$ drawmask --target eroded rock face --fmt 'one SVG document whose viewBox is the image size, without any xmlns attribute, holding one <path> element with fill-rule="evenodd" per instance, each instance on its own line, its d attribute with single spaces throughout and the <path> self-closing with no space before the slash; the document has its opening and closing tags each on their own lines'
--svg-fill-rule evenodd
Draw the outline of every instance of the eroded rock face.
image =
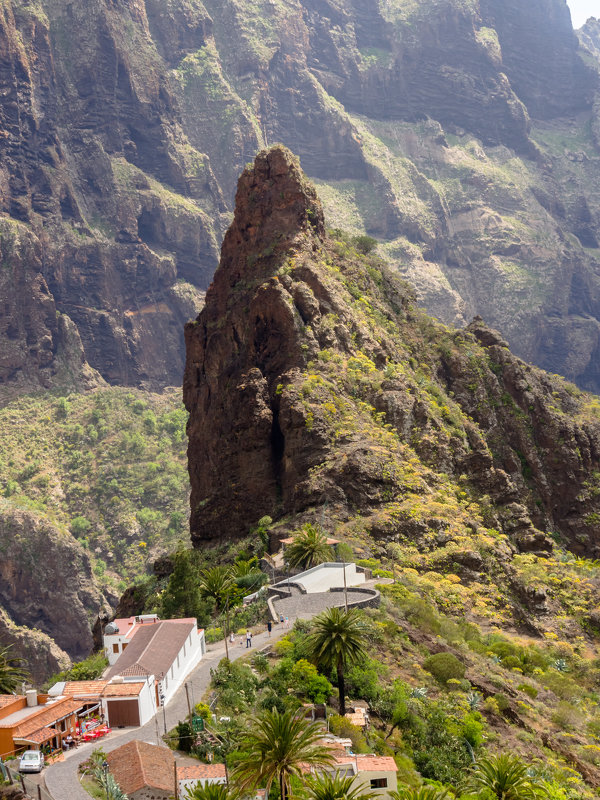
<svg viewBox="0 0 600 800">
<path fill-rule="evenodd" d="M 84 5 L 58 0 L 26 4 L 12 0 L 0 16 L 0 88 L 5 99 L 0 115 L 0 214 L 22 227 L 10 277 L 30 322 L 20 320 L 17 301 L 4 304 L 7 361 L 2 374 L 14 391 L 60 384 L 64 372 L 54 362 L 61 347 L 50 305 L 76 325 L 87 362 L 108 382 L 156 387 L 179 383 L 183 366 L 182 324 L 197 314 L 218 260 L 218 248 L 233 209 L 234 185 L 241 168 L 267 142 L 282 141 L 299 155 L 306 173 L 328 184 L 323 196 L 331 225 L 350 222 L 385 241 L 394 265 L 416 285 L 420 301 L 445 321 L 465 324 L 478 312 L 501 329 L 519 355 L 598 389 L 597 247 L 600 213 L 594 189 L 600 164 L 594 95 L 598 77 L 589 64 L 598 58 L 592 31 L 582 35 L 588 63 L 583 58 L 563 0 L 466 3 L 425 0 L 411 6 L 374 0 L 258 2 L 249 7 L 242 0 L 94 1 Z M 587 135 L 590 117 L 596 144 Z"/>
<path fill-rule="evenodd" d="M 70 668 L 71 660 L 66 652 L 59 647 L 48 635 L 39 630 L 16 625 L 2 609 L 0 609 L 0 646 L 11 646 L 11 652 L 24 660 L 30 681 L 34 686 L 39 687 L 51 676 Z"/>
<path fill-rule="evenodd" d="M 421 541 L 424 547 L 441 546 L 456 537 L 455 520 L 429 499 L 439 491 L 441 473 L 463 482 L 473 497 L 486 498 L 472 516 L 457 508 L 463 530 L 477 530 L 483 522 L 506 533 L 515 550 L 544 556 L 554 548 L 550 533 L 561 536 L 571 549 L 590 555 L 600 552 L 597 523 L 600 501 L 594 483 L 600 463 L 600 427 L 593 411 L 594 401 L 574 387 L 525 364 L 511 354 L 503 338 L 478 318 L 463 331 L 448 331 L 414 309 L 411 291 L 392 277 L 380 260 L 361 257 L 347 243 L 330 241 L 325 234 L 319 202 L 290 152 L 278 147 L 262 152 L 239 180 L 235 220 L 225 239 L 221 262 L 199 318 L 186 327 L 187 356 L 183 398 L 190 414 L 188 459 L 191 484 L 191 529 L 193 544 L 242 536 L 265 514 L 281 521 L 309 519 L 326 507 L 330 524 L 359 525 L 376 539 Z"/>
<path fill-rule="evenodd" d="M 74 660 L 80 660 L 88 656 L 92 648 L 92 636 L 90 619 L 95 619 L 103 601 L 93 579 L 89 558 L 81 546 L 70 536 L 61 532 L 48 522 L 41 520 L 31 513 L 19 510 L 5 501 L 0 501 L 0 545 L 2 552 L 0 563 L 0 606 L 16 626 L 38 629 L 53 639 L 61 651 L 65 651 Z M 63 655 L 55 650 L 54 659 L 59 662 Z"/>
</svg>

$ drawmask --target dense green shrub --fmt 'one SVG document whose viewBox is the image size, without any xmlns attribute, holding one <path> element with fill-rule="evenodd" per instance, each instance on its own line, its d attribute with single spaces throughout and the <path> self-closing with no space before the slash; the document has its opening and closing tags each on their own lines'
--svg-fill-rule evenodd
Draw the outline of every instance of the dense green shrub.
<svg viewBox="0 0 600 800">
<path fill-rule="evenodd" d="M 300 659 L 292 668 L 290 677 L 291 681 L 290 686 L 297 692 L 316 703 L 324 703 L 328 701 L 332 692 L 332 684 L 323 676 L 318 674 L 316 667 L 304 659 Z"/>
<path fill-rule="evenodd" d="M 538 695 L 538 690 L 533 686 L 529 684 L 523 684 L 518 685 L 517 689 L 521 691 L 528 695 L 531 699 L 535 699 Z"/>
<path fill-rule="evenodd" d="M 108 661 L 102 651 L 91 655 L 83 661 L 74 663 L 70 669 L 61 672 L 51 677 L 47 683 L 47 687 L 51 687 L 54 683 L 62 681 L 71 681 L 94 680 L 100 678 L 108 665 Z"/>
<path fill-rule="evenodd" d="M 434 676 L 439 682 L 444 683 L 451 679 L 460 680 L 464 677 L 465 671 L 465 666 L 458 658 L 451 653 L 444 652 L 431 655 L 424 661 L 423 668 Z"/>
</svg>

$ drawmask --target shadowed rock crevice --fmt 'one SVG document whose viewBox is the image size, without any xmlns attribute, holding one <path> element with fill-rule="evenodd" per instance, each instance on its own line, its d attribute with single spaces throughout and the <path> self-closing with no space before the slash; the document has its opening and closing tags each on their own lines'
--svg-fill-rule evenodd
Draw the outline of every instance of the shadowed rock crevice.
<svg viewBox="0 0 600 800">
<path fill-rule="evenodd" d="M 184 401 L 190 414 L 188 460 L 191 484 L 191 533 L 194 544 L 244 536 L 265 513 L 277 520 L 314 520 L 319 509 L 327 505 L 330 526 L 356 525 L 376 539 L 426 542 L 429 537 L 442 538 L 453 523 L 432 499 L 445 479 L 458 482 L 453 492 L 481 503 L 480 510 L 462 521 L 466 530 L 476 532 L 483 523 L 506 534 L 514 550 L 545 556 L 554 548 L 550 533 L 559 534 L 572 550 L 596 557 L 600 550 L 596 521 L 600 497 L 589 485 L 589 476 L 600 474 L 600 431 L 592 398 L 515 358 L 503 337 L 477 317 L 465 330 L 447 329 L 414 308 L 412 290 L 396 279 L 378 257 L 360 255 L 348 239 L 332 240 L 325 235 L 319 201 L 289 151 L 278 146 L 260 153 L 240 178 L 234 221 L 225 238 L 221 262 L 198 320 L 187 325 Z"/>
</svg>

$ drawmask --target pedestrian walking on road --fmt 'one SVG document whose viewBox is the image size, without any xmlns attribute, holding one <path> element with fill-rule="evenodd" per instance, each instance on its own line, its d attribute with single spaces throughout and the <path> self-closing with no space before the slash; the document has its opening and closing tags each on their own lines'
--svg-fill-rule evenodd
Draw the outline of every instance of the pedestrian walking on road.
<svg viewBox="0 0 600 800">
<path fill-rule="evenodd" d="M 289 618 L 287 615 L 285 618 L 285 622 L 284 626 L 285 628 L 289 628 Z"/>
<path fill-rule="evenodd" d="M 231 644 L 235 644 L 235 638 L 234 633 L 235 632 L 231 631 L 229 636 L 229 640 Z"/>
<path fill-rule="evenodd" d="M 269 620 L 267 623 L 267 628 L 269 639 L 271 636 L 272 626 L 272 622 Z"/>
<path fill-rule="evenodd" d="M 252 645 L 252 634 L 250 630 L 247 630 L 246 637 L 246 648 L 250 648 Z"/>
<path fill-rule="evenodd" d="M 280 616 L 280 624 L 282 624 L 283 626 L 284 621 L 284 617 L 282 613 Z"/>
</svg>

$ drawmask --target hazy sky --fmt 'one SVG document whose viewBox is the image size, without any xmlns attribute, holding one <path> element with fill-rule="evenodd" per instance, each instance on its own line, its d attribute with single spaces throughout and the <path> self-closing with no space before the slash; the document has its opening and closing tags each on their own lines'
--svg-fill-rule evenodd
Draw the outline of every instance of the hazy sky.
<svg viewBox="0 0 600 800">
<path fill-rule="evenodd" d="M 569 6 L 571 11 L 571 15 L 573 23 L 573 27 L 577 29 L 583 25 L 590 16 L 600 17 L 600 0 L 567 0 Z"/>
</svg>

